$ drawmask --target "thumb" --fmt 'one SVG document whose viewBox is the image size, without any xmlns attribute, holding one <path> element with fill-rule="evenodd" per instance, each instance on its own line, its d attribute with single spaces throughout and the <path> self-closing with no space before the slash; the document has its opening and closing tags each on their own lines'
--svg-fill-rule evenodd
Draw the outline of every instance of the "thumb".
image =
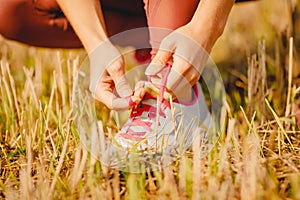
<svg viewBox="0 0 300 200">
<path fill-rule="evenodd" d="M 163 50 L 159 50 L 155 56 L 152 61 L 147 68 L 145 72 L 145 75 L 150 76 L 156 75 L 162 71 L 166 65 L 172 58 L 172 52 Z"/>
<path fill-rule="evenodd" d="M 132 95 L 133 93 L 132 89 L 131 88 L 125 75 L 124 65 L 123 64 L 123 60 L 121 59 L 119 59 L 116 61 L 107 69 L 111 77 L 114 82 L 115 86 L 117 92 L 120 97 L 127 97 Z"/>
<path fill-rule="evenodd" d="M 119 96 L 123 98 L 131 96 L 133 93 L 133 92 L 129 84 L 127 79 L 123 73 L 123 76 L 119 77 L 113 77 L 113 79 L 119 80 L 117 81 L 114 80 L 115 84 L 116 90 Z"/>
</svg>

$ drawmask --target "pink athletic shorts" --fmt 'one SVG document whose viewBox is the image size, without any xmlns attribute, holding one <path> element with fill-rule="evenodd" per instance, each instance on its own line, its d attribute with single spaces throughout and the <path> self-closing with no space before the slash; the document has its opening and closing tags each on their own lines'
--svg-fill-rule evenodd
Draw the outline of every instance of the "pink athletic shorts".
<svg viewBox="0 0 300 200">
<path fill-rule="evenodd" d="M 72 48 L 81 47 L 81 43 L 72 29 L 69 25 L 62 27 L 57 27 L 50 23 L 50 19 L 59 18 L 66 20 L 55 0 L 0 0 L 0 34 L 10 39 L 37 46 L 65 48 Z M 110 36 L 126 30 L 141 27 L 159 27 L 173 30 L 189 22 L 200 0 L 144 0 L 144 5 L 141 0 L 101 0 L 101 4 L 109 37 Z M 150 30 L 150 39 L 147 33 L 141 39 L 148 42 L 150 40 L 151 47 L 157 47 L 162 39 L 168 33 L 156 33 Z"/>
</svg>

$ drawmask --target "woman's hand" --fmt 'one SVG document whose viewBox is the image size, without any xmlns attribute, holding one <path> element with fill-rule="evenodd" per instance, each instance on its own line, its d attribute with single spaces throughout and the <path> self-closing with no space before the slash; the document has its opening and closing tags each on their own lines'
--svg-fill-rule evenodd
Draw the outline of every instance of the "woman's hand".
<svg viewBox="0 0 300 200">
<path fill-rule="evenodd" d="M 62 10 L 72 26 L 82 43 L 89 56 L 90 64 L 90 90 L 93 94 L 94 98 L 104 103 L 109 109 L 120 110 L 127 109 L 129 106 L 128 97 L 132 95 L 132 91 L 125 77 L 124 66 L 124 62 L 120 53 L 109 40 L 106 33 L 106 29 L 100 2 L 99 0 L 56 0 Z M 80 10 L 80 16 L 77 14 Z"/>
<path fill-rule="evenodd" d="M 168 90 L 174 97 L 178 98 L 182 96 L 191 96 L 189 95 L 183 95 L 190 91 L 187 89 L 194 85 L 199 79 L 202 71 L 207 61 L 210 52 L 217 39 L 221 36 L 225 27 L 227 19 L 235 0 L 201 0 L 190 22 L 174 31 L 163 39 L 156 55 L 147 69 L 145 74 L 151 77 L 151 79 L 155 84 L 159 85 L 163 76 L 163 70 L 168 62 L 172 62 L 172 68 L 167 81 L 166 86 Z"/>
<path fill-rule="evenodd" d="M 167 90 L 174 96 L 178 98 L 184 94 L 187 94 L 187 88 L 191 88 L 199 79 L 202 71 L 206 63 L 213 44 L 214 42 L 204 30 L 203 32 L 199 31 L 195 32 L 191 24 L 188 24 L 179 28 L 164 38 L 157 53 L 149 66 L 146 71 L 146 75 L 150 76 L 153 83 L 159 85 L 163 76 L 163 72 L 168 62 L 172 62 L 172 66 L 166 85 Z"/>
<path fill-rule="evenodd" d="M 90 89 L 93 94 L 95 99 L 100 101 L 106 105 L 109 109 L 118 110 L 123 110 L 128 109 L 129 105 L 128 98 L 126 98 L 133 94 L 132 90 L 125 76 L 124 66 L 124 62 L 122 57 L 119 51 L 108 41 L 100 43 L 98 47 L 89 54 L 90 62 Z"/>
</svg>

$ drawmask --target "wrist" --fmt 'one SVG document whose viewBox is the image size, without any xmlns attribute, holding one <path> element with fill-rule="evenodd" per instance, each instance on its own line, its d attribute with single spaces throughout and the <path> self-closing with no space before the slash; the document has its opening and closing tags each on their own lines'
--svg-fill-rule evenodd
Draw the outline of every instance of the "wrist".
<svg viewBox="0 0 300 200">
<path fill-rule="evenodd" d="M 193 24 L 193 22 L 191 22 L 186 25 L 188 27 L 189 33 L 196 42 L 200 45 L 206 50 L 209 54 L 216 41 L 219 37 L 219 35 L 213 26 L 209 26 L 205 23 L 198 22 L 197 24 Z M 203 24 L 205 25 L 200 25 Z"/>
<path fill-rule="evenodd" d="M 222 22 L 210 19 L 207 19 L 207 17 L 203 17 L 202 19 L 198 20 L 193 19 L 189 22 L 189 26 L 190 26 L 193 33 L 197 34 L 202 35 L 201 37 L 205 36 L 209 38 L 206 39 L 208 39 L 215 42 L 223 33 L 225 27 L 225 23 L 222 23 Z"/>
<path fill-rule="evenodd" d="M 81 40 L 85 49 L 88 54 L 91 54 L 100 44 L 105 42 L 106 43 L 110 43 L 109 39 L 108 38 L 105 34 L 91 34 L 91 36 L 89 37 L 82 38 Z"/>
<path fill-rule="evenodd" d="M 199 32 L 206 33 L 211 39 L 215 41 L 223 34 L 230 11 L 234 3 L 234 0 L 202 0 L 199 4 L 197 10 L 196 10 L 190 23 L 193 28 L 195 32 Z"/>
</svg>

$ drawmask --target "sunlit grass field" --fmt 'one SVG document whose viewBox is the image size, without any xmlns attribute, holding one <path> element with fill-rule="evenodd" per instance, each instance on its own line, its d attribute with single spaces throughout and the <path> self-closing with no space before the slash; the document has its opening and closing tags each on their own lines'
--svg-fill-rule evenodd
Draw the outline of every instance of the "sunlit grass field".
<svg viewBox="0 0 300 200">
<path fill-rule="evenodd" d="M 249 4 L 237 5 L 234 9 L 223 37 L 216 46 L 212 55 L 221 72 L 227 90 L 225 128 L 213 149 L 203 158 L 194 155 L 198 150 L 196 144 L 175 162 L 159 171 L 153 171 L 149 169 L 142 173 L 128 173 L 105 167 L 87 151 L 81 142 L 74 122 L 72 94 L 74 81 L 79 67 L 86 54 L 81 50 L 44 49 L 26 46 L 0 38 L 0 194 L 0 198 L 13 199 L 196 199 L 300 199 L 300 55 L 299 51 L 300 41 L 300 13 L 291 1 L 268 0 Z M 115 122 L 110 111 L 104 108 L 100 114 L 112 126 Z M 135 62 L 128 57 L 130 66 Z"/>
</svg>

